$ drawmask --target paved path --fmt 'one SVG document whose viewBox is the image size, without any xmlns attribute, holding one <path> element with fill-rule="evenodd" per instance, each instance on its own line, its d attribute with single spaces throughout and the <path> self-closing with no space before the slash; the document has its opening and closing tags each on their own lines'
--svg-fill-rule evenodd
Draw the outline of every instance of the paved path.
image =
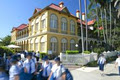
<svg viewBox="0 0 120 80">
<path fill-rule="evenodd" d="M 105 68 L 105 76 L 104 77 L 100 75 L 100 70 L 99 72 L 98 67 L 92 67 L 80 68 L 73 70 L 71 70 L 71 72 L 74 78 L 74 80 L 120 80 L 120 76 L 118 76 L 118 73 L 117 68 L 114 67 L 114 63 L 110 63 L 106 65 Z"/>
</svg>

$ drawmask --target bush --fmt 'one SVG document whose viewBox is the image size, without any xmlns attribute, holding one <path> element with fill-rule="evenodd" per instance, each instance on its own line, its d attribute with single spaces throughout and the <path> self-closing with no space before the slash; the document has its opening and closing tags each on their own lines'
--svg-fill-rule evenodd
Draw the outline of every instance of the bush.
<svg viewBox="0 0 120 80">
<path fill-rule="evenodd" d="M 77 50 L 66 50 L 66 54 L 78 54 L 80 52 Z"/>
<path fill-rule="evenodd" d="M 120 51 L 120 45 L 118 48 L 117 46 L 117 51 Z"/>
<path fill-rule="evenodd" d="M 97 61 L 94 61 L 90 62 L 84 66 L 93 67 L 97 67 L 98 66 Z"/>
<path fill-rule="evenodd" d="M 100 54 L 100 53 L 105 51 L 105 48 L 103 47 L 97 47 L 99 48 L 95 48 L 92 50 L 96 53 Z"/>
<path fill-rule="evenodd" d="M 85 51 L 82 53 L 89 54 L 90 54 L 90 51 Z"/>
<path fill-rule="evenodd" d="M 0 55 L 2 55 L 3 57 L 4 53 L 8 54 L 12 53 L 13 55 L 14 51 L 14 50 L 6 47 L 4 46 L 0 46 Z"/>
<path fill-rule="evenodd" d="M 45 56 L 49 54 L 42 52 L 40 52 L 40 57 L 41 59 Z"/>
<path fill-rule="evenodd" d="M 114 57 L 108 57 L 106 60 L 107 63 L 114 61 L 117 59 L 117 56 L 112 56 Z"/>
</svg>

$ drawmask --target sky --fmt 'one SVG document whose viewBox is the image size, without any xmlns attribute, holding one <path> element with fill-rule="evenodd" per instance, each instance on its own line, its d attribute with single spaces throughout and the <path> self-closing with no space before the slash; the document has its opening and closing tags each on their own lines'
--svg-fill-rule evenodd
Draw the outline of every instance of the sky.
<svg viewBox="0 0 120 80">
<path fill-rule="evenodd" d="M 76 10 L 79 9 L 79 0 L 0 0 L 0 38 L 2 38 L 6 36 L 7 35 L 11 35 L 11 31 L 13 27 L 17 27 L 21 24 L 23 23 L 27 24 L 28 22 L 28 20 L 32 15 L 36 7 L 37 8 L 42 8 L 42 9 L 47 6 L 51 4 L 52 3 L 59 4 L 59 2 L 63 1 L 65 6 L 67 6 L 67 7 L 70 12 L 71 13 L 75 15 L 76 14 Z M 82 0 L 82 9 L 83 11 L 81 12 L 84 12 L 84 0 Z M 89 4 L 89 1 L 86 3 Z"/>
</svg>

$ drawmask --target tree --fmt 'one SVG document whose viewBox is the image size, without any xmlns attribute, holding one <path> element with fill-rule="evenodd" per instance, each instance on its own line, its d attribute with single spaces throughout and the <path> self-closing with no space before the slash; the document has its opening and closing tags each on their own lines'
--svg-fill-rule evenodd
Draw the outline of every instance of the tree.
<svg viewBox="0 0 120 80">
<path fill-rule="evenodd" d="M 6 46 L 10 44 L 11 40 L 11 36 L 7 35 L 7 36 L 1 39 L 0 46 Z"/>
</svg>

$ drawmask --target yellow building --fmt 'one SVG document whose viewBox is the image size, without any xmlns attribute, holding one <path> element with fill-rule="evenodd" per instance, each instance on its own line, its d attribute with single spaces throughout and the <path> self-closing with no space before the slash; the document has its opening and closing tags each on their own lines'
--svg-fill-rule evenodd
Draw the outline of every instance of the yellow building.
<svg viewBox="0 0 120 80">
<path fill-rule="evenodd" d="M 50 51 L 54 54 L 59 54 L 61 52 L 65 52 L 67 50 L 76 50 L 75 45 L 77 42 L 78 44 L 77 27 L 78 29 L 77 24 L 78 18 L 70 13 L 66 6 L 65 8 L 63 1 L 58 4 L 60 5 L 53 4 L 53 3 L 43 9 L 38 9 L 40 8 L 35 9 L 33 14 L 31 18 L 29 20 L 29 24 L 23 24 L 16 28 L 13 28 L 12 32 L 12 38 L 11 42 L 16 42 L 16 44 L 22 47 L 21 50 L 25 50 L 32 51 L 32 50 L 37 51 L 48 53 L 46 52 Z"/>
</svg>

